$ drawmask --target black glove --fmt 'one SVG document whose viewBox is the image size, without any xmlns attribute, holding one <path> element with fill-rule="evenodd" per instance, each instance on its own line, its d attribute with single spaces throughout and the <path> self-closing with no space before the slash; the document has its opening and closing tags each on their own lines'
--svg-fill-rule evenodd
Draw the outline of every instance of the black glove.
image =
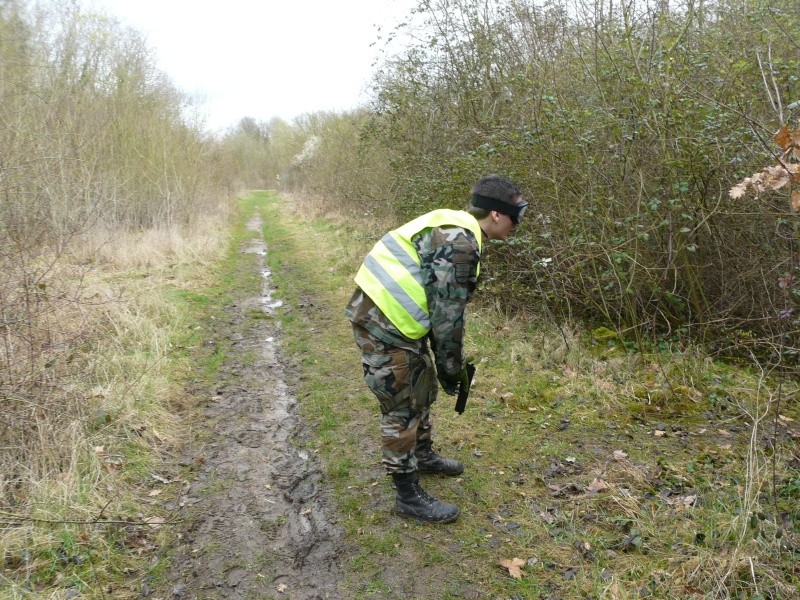
<svg viewBox="0 0 800 600">
<path fill-rule="evenodd" d="M 436 373 L 440 384 L 445 393 L 451 396 L 457 395 L 461 386 L 469 386 L 469 377 L 467 372 L 466 363 L 465 363 L 464 367 L 457 373 L 450 375 L 443 372 Z"/>
</svg>

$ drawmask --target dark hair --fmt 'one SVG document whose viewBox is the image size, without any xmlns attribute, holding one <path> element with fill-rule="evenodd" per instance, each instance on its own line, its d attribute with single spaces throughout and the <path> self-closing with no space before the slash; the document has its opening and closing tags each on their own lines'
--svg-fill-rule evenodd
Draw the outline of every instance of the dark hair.
<svg viewBox="0 0 800 600">
<path fill-rule="evenodd" d="M 471 194 L 475 194 L 498 200 L 513 205 L 517 204 L 523 193 L 521 189 L 509 180 L 498 175 L 493 174 L 482 177 L 475 185 L 472 189 Z M 471 200 L 466 210 L 478 220 L 482 219 L 489 215 L 490 211 L 485 209 L 472 206 Z"/>
</svg>

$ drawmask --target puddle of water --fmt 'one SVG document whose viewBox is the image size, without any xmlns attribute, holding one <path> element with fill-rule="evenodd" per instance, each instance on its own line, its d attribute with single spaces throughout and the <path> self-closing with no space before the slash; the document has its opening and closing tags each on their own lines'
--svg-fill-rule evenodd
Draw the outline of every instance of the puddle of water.
<svg viewBox="0 0 800 600">
<path fill-rule="evenodd" d="M 262 300 L 265 309 L 269 310 L 273 310 L 279 308 L 283 306 L 283 300 L 272 300 L 270 296 L 265 296 Z"/>
<path fill-rule="evenodd" d="M 304 516 L 300 515 L 300 521 L 302 529 L 303 529 L 304 533 L 309 533 L 312 529 L 310 521 Z"/>
<path fill-rule="evenodd" d="M 265 265 L 263 260 L 267 253 L 266 245 L 263 240 L 253 240 L 245 252 L 258 255 L 259 259 L 259 269 L 263 281 L 261 301 L 263 311 L 269 313 L 285 305 L 282 300 L 273 299 L 272 294 L 273 290 L 267 281 L 272 275 L 271 270 Z M 261 223 L 259 218 L 255 217 L 248 225 L 248 228 L 253 231 L 260 231 Z M 274 341 L 269 338 L 268 342 Z"/>
</svg>

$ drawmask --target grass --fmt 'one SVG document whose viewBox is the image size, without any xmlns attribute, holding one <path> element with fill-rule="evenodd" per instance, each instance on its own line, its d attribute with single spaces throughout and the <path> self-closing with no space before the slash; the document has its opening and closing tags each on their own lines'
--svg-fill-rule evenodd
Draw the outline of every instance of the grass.
<svg viewBox="0 0 800 600">
<path fill-rule="evenodd" d="M 158 577 L 163 566 L 150 564 L 152 553 L 162 543 L 167 529 L 142 525 L 144 519 L 169 516 L 148 494 L 157 482 L 153 477 L 173 468 L 170 463 L 182 440 L 176 419 L 190 406 L 184 387 L 190 380 L 210 376 L 214 369 L 212 354 L 197 369 L 196 351 L 216 300 L 208 292 L 230 289 L 228 284 L 215 288 L 208 265 L 219 263 L 226 232 L 210 221 L 191 231 L 115 233 L 113 245 L 96 232 L 64 256 L 72 262 L 58 264 L 56 270 L 70 273 L 82 264 L 82 278 L 71 303 L 54 302 L 47 309 L 55 315 L 53 335 L 63 335 L 65 352 L 51 360 L 57 384 L 36 397 L 41 410 L 35 419 L 18 420 L 14 398 L 7 398 L 5 418 L 33 434 L 3 448 L 3 503 L 0 509 L 0 555 L 3 561 L 0 590 L 2 598 L 54 598 L 76 593 L 85 598 L 139 598 L 142 579 Z M 17 487 L 9 487 L 8 476 L 17 475 Z"/>
<path fill-rule="evenodd" d="M 445 455 L 459 457 L 466 465 L 465 475 L 456 479 L 424 479 L 427 491 L 462 507 L 461 519 L 448 527 L 435 527 L 406 522 L 389 513 L 394 497 L 380 466 L 377 404 L 362 382 L 358 355 L 342 310 L 353 288 L 352 277 L 372 239 L 351 220 L 306 216 L 292 203 L 267 195 L 261 207 L 270 266 L 286 309 L 281 312 L 285 348 L 300 368 L 295 390 L 305 416 L 317 429 L 316 450 L 325 458 L 350 540 L 359 550 L 346 585 L 354 598 L 376 598 L 411 592 L 415 597 L 558 598 L 708 597 L 717 598 L 797 598 L 799 578 L 793 549 L 798 538 L 796 440 L 798 432 L 795 382 L 783 381 L 780 419 L 776 416 L 777 382 L 758 371 L 712 362 L 697 349 L 632 354 L 617 340 L 597 340 L 577 326 L 504 313 L 489 305 L 470 307 L 466 351 L 480 364 L 473 395 L 464 416 L 453 413 L 452 399 L 442 394 L 433 409 L 436 444 Z M 527 561 L 522 580 L 512 579 L 497 563 L 515 556 Z M 392 573 L 398 570 L 419 573 L 416 583 Z M 459 582 L 452 590 L 434 582 Z"/>
</svg>

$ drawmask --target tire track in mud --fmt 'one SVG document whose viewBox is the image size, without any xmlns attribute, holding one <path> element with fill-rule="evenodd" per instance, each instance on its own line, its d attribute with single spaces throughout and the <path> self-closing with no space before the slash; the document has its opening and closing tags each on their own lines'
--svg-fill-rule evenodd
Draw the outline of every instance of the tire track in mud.
<svg viewBox="0 0 800 600">
<path fill-rule="evenodd" d="M 262 296 L 228 307 L 231 330 L 231 350 L 218 372 L 216 390 L 205 412 L 208 443 L 191 459 L 200 466 L 197 480 L 185 488 L 190 507 L 185 531 L 180 535 L 180 546 L 174 551 L 165 596 L 175 598 L 288 598 L 299 600 L 340 598 L 338 561 L 342 554 L 343 534 L 337 523 L 333 502 L 323 483 L 322 465 L 314 455 L 296 447 L 292 441 L 307 438 L 309 433 L 297 413 L 297 404 L 285 381 L 285 371 L 277 351 L 278 327 L 269 319 L 248 319 L 253 325 L 243 325 L 248 313 L 258 309 L 271 313 L 281 302 L 274 299 L 266 262 L 267 246 L 259 236 L 241 251 L 256 254 L 263 281 Z M 261 220 L 257 215 L 248 225 L 248 230 L 261 233 Z"/>
</svg>

